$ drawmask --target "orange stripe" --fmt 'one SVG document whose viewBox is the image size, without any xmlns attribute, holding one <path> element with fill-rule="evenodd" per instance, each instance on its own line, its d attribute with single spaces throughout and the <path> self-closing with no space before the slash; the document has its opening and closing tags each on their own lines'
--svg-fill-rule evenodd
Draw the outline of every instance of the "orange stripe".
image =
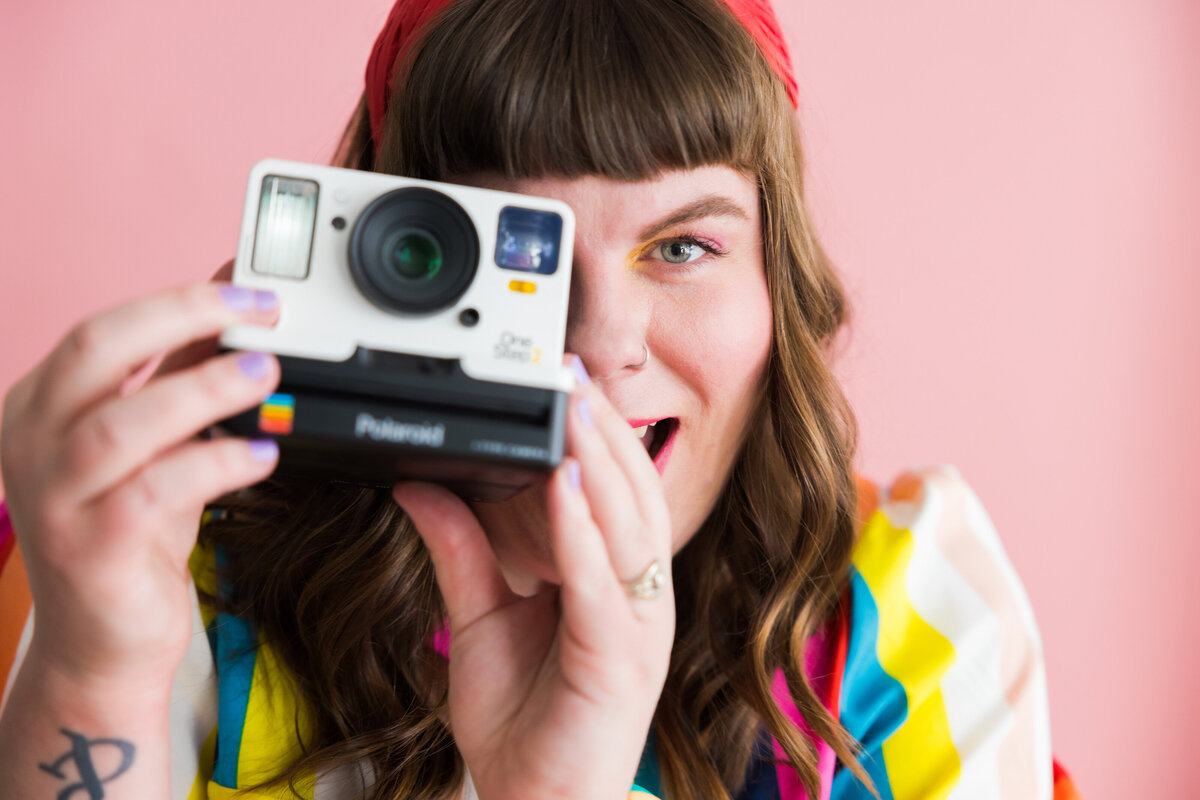
<svg viewBox="0 0 1200 800">
<path fill-rule="evenodd" d="M 19 642 L 29 616 L 32 601 L 22 556 L 19 548 L 14 546 L 0 574 L 0 690 L 7 684 L 9 674 L 13 666 Z"/>
<path fill-rule="evenodd" d="M 860 528 L 872 515 L 879 507 L 879 490 L 876 484 L 860 475 L 855 475 L 857 494 L 857 507 L 858 519 Z"/>
<path fill-rule="evenodd" d="M 1053 763 L 1054 779 L 1054 795 L 1053 800 L 1082 800 L 1082 796 L 1078 791 L 1074 783 L 1068 773 L 1062 767 L 1056 759 Z"/>
</svg>

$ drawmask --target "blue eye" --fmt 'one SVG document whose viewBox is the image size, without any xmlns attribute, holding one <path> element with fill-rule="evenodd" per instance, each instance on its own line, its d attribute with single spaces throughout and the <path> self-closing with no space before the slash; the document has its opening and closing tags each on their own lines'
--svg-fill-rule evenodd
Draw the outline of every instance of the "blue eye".
<svg viewBox="0 0 1200 800">
<path fill-rule="evenodd" d="M 664 242 L 655 248 L 663 261 L 674 264 L 686 264 L 697 260 L 712 251 L 699 242 L 689 239 L 677 239 Z"/>
</svg>

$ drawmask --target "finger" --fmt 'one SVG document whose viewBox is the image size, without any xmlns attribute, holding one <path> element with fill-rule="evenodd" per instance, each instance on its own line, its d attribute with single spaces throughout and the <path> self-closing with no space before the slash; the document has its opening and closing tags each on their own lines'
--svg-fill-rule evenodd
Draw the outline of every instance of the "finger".
<svg viewBox="0 0 1200 800">
<path fill-rule="evenodd" d="M 609 558 L 604 538 L 594 520 L 594 513 L 583 493 L 580 462 L 572 458 L 566 458 L 549 481 L 547 495 L 552 549 L 555 566 L 562 581 L 560 593 L 564 620 L 573 635 L 564 639 L 564 645 L 577 645 L 592 653 L 620 647 L 621 617 L 629 613 L 619 582 L 611 568 L 604 568 Z"/>
<path fill-rule="evenodd" d="M 647 525 L 628 477 L 613 458 L 607 441 L 597 428 L 589 399 L 578 392 L 571 398 L 567 429 L 567 450 L 578 461 L 581 475 L 581 488 L 591 515 L 602 534 L 606 547 L 605 560 L 595 564 L 608 563 L 617 576 L 623 579 L 641 569 L 656 554 L 647 534 Z"/>
<path fill-rule="evenodd" d="M 603 535 L 609 562 L 619 581 L 633 581 L 656 559 L 662 562 L 669 559 L 669 527 L 657 473 L 638 484 L 621 466 L 615 452 L 624 444 L 641 447 L 630 433 L 628 426 L 601 397 L 601 402 L 612 412 L 605 432 L 599 409 L 592 411 L 591 401 L 596 395 L 586 396 L 588 392 L 578 392 L 572 399 L 572 410 L 567 427 L 568 450 L 581 462 L 581 483 L 589 507 Z"/>
<path fill-rule="evenodd" d="M 122 382 L 118 390 L 119 396 L 126 396 L 138 392 L 157 372 L 166 355 L 165 353 L 158 353 L 137 369 Z"/>
<path fill-rule="evenodd" d="M 164 355 L 160 363 L 156 366 L 154 374 L 158 376 L 168 375 L 180 371 L 215 355 L 220 348 L 218 338 L 214 336 L 195 341 Z"/>
<path fill-rule="evenodd" d="M 603 437 L 613 459 L 623 472 L 632 487 L 657 487 L 661 485 L 661 478 L 642 441 L 634 434 L 627 421 L 612 405 L 595 384 L 588 383 L 577 386 L 577 393 L 588 401 L 596 429 Z M 637 492 L 639 500 L 661 497 L 661 493 Z M 647 513 L 659 510 L 657 505 L 644 509 Z"/>
<path fill-rule="evenodd" d="M 656 529 L 666 527 L 668 519 L 665 502 L 661 490 L 661 479 L 641 440 L 633 432 L 628 423 L 614 408 L 602 391 L 592 383 L 579 357 L 568 353 L 564 358 L 564 363 L 571 368 L 576 377 L 576 393 L 587 400 L 591 417 L 609 449 L 611 457 L 623 472 L 634 491 L 633 496 L 643 519 Z"/>
<path fill-rule="evenodd" d="M 115 537 L 142 527 L 151 509 L 168 518 L 186 514 L 196 518 L 204 504 L 222 495 L 265 479 L 275 468 L 278 458 L 278 447 L 274 441 L 226 438 L 207 442 L 196 440 L 187 442 L 148 464 L 112 491 L 95 499 L 89 507 L 103 516 L 108 524 L 98 529 L 112 531 Z M 184 558 L 194 545 L 196 527 L 181 526 L 189 535 L 183 540 L 173 543 L 177 555 Z"/>
<path fill-rule="evenodd" d="M 652 622 L 667 626 L 663 633 L 666 641 L 670 640 L 670 627 L 674 618 L 674 600 L 669 579 L 660 596 L 651 601 L 632 602 L 621 582 L 611 569 L 596 568 L 608 558 L 607 540 L 594 522 L 593 510 L 582 490 L 581 464 L 568 457 L 549 482 L 548 491 L 551 538 L 556 568 L 562 579 L 561 596 L 564 619 L 573 635 L 564 641 L 576 643 L 595 654 L 607 655 L 637 644 L 629 640 L 629 629 L 622 621 Z M 670 568 L 669 561 L 661 565 L 667 572 Z"/>
<path fill-rule="evenodd" d="M 156 375 L 168 374 L 190 366 L 214 355 L 218 349 L 218 342 L 215 336 L 194 342 L 167 354 L 155 370 Z M 221 266 L 214 274 L 210 280 L 214 283 L 226 283 L 232 280 L 233 269 L 235 262 L 231 259 Z"/>
<path fill-rule="evenodd" d="M 192 341 L 215 336 L 225 327 L 234 324 L 273 324 L 278 314 L 275 294 L 226 285 L 199 284 L 140 299 L 101 313 L 77 325 L 54 350 L 40 368 L 36 400 L 46 419 L 68 421 L 104 396 L 116 393 L 123 381 L 158 353 L 177 349 Z"/>
<path fill-rule="evenodd" d="M 65 497 L 80 503 L 101 493 L 140 469 L 142 465 L 219 420 L 245 410 L 266 397 L 277 384 L 280 376 L 278 361 L 270 354 L 237 352 L 220 356 L 192 369 L 155 380 L 133 395 L 115 398 L 79 418 L 65 433 L 63 448 L 55 463 L 62 477 L 62 491 Z"/>
<path fill-rule="evenodd" d="M 393 497 L 410 517 L 429 550 L 450 620 L 451 632 L 460 631 L 490 612 L 507 604 L 516 598 L 507 586 L 485 533 L 469 507 L 459 498 L 443 487 L 419 483 L 400 483 L 393 487 Z"/>
</svg>

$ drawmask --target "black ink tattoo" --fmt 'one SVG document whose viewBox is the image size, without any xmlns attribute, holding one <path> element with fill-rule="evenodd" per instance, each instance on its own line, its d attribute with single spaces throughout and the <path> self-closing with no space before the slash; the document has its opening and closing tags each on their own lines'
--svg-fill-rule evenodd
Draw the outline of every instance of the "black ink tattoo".
<svg viewBox="0 0 1200 800">
<path fill-rule="evenodd" d="M 71 749 L 52 764 L 38 763 L 40 769 L 60 779 L 68 780 L 68 775 L 63 770 L 64 763 L 74 761 L 80 782 L 67 785 L 57 796 L 57 800 L 71 800 L 81 793 L 89 800 L 101 800 L 106 796 L 102 785 L 115 779 L 125 772 L 133 763 L 136 747 L 130 742 L 110 738 L 90 739 L 76 732 L 61 727 L 60 732 L 71 741 Z M 97 773 L 91 755 L 92 748 L 99 746 L 114 746 L 121 752 L 121 764 L 112 774 L 102 778 Z"/>
</svg>

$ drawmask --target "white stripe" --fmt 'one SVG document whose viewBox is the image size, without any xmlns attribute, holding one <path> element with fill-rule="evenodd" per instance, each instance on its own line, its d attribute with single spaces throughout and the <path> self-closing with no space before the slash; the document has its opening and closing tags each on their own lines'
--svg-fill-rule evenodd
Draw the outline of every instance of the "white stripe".
<svg viewBox="0 0 1200 800">
<path fill-rule="evenodd" d="M 33 612 L 31 607 L 21 634 L 14 657 L 13 663 L 9 672 L 0 702 L 0 709 L 4 708 L 17 675 L 29 648 L 33 631 Z"/>
<path fill-rule="evenodd" d="M 194 783 L 199 767 L 199 755 L 205 740 L 216 725 L 218 700 L 213 658 L 200 612 L 197 596 L 193 585 L 191 592 L 191 638 L 183 659 L 174 676 L 169 714 L 171 797 L 177 800 L 186 800 Z"/>
<path fill-rule="evenodd" d="M 1009 588 L 1013 602 L 1033 654 L 1034 667 L 1029 684 L 1030 698 L 1034 714 L 1034 741 L 1030 743 L 1034 750 L 1036 764 L 1045 765 L 1037 771 L 1036 798 L 1051 798 L 1053 794 L 1052 754 L 1047 686 L 1044 664 L 1043 647 L 1032 606 L 1016 571 L 1004 550 L 998 533 L 979 499 L 966 483 L 959 478 L 965 498 L 964 508 L 969 525 L 985 548 L 992 554 L 994 565 L 1002 576 Z"/>
</svg>

